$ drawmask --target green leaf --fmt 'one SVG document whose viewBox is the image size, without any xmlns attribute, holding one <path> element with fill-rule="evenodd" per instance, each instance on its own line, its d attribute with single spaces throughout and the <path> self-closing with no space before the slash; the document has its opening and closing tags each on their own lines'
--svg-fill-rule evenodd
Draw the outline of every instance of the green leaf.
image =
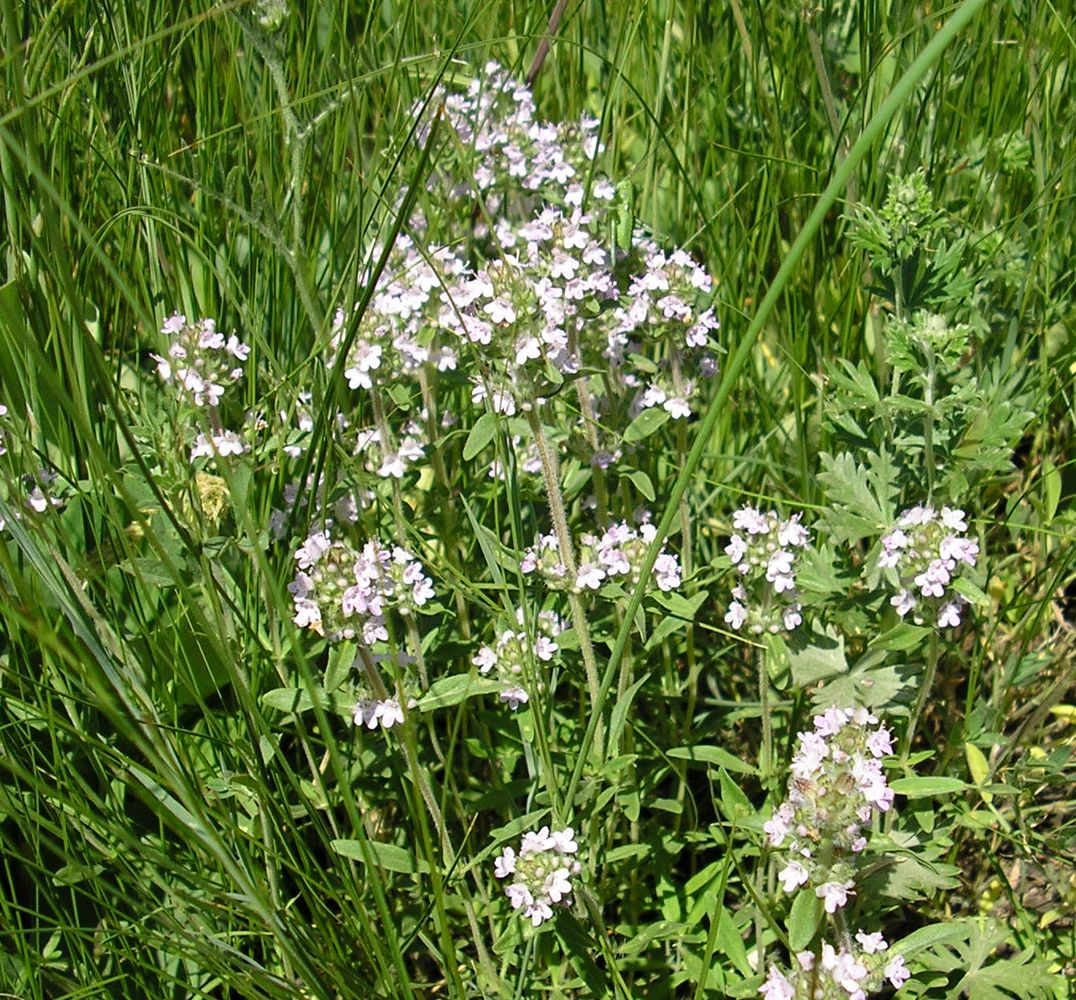
<svg viewBox="0 0 1076 1000">
<path fill-rule="evenodd" d="M 883 633 L 873 640 L 870 645 L 871 649 L 901 651 L 906 651 L 922 644 L 933 631 L 928 628 L 915 625 L 909 622 L 900 622 L 892 628 Z"/>
<path fill-rule="evenodd" d="M 723 766 L 719 771 L 719 783 L 721 790 L 721 801 L 722 810 L 730 821 L 737 821 L 753 815 L 755 811 L 749 799 L 732 778 Z"/>
<path fill-rule="evenodd" d="M 699 609 L 706 600 L 709 594 L 703 591 L 693 595 L 689 598 L 675 592 L 665 593 L 658 592 L 652 595 L 653 602 L 657 604 L 671 614 L 686 621 L 694 621 Z"/>
<path fill-rule="evenodd" d="M 935 892 L 958 887 L 961 870 L 955 866 L 940 862 L 930 862 L 918 857 L 906 855 L 894 859 L 879 875 L 868 879 L 868 886 L 877 886 L 876 891 L 894 899 L 905 901 L 920 900 Z"/>
<path fill-rule="evenodd" d="M 1055 517 L 1061 496 L 1062 486 L 1062 478 L 1059 470 L 1049 457 L 1043 457 L 1040 473 L 1042 481 L 1043 501 L 1043 522 L 1048 525 Z"/>
<path fill-rule="evenodd" d="M 789 915 L 788 924 L 789 946 L 794 953 L 806 949 L 814 938 L 818 928 L 821 913 L 822 901 L 808 888 L 796 892 Z"/>
<path fill-rule="evenodd" d="M 918 946 L 917 963 L 930 972 L 960 975 L 960 979 L 946 993 L 947 1000 L 966 997 L 970 1000 L 1037 1000 L 1052 996 L 1055 988 L 1062 987 L 1061 977 L 1052 973 L 1045 961 L 1036 957 L 1033 947 L 998 959 L 994 957 L 998 950 L 1010 945 L 1011 933 L 1007 927 L 992 919 L 967 918 L 950 922 L 951 932 L 943 935 L 940 931 L 931 936 L 930 943 L 923 947 L 922 940 L 913 943 Z M 894 951 L 903 950 L 905 942 L 893 946 Z M 913 941 L 914 934 L 905 941 Z"/>
<path fill-rule="evenodd" d="M 861 705 L 867 708 L 880 708 L 901 700 L 901 693 L 915 685 L 915 676 L 906 667 L 903 671 L 896 665 L 875 665 L 879 661 L 868 653 L 846 674 L 837 677 L 813 693 L 812 702 L 819 707 Z"/>
<path fill-rule="evenodd" d="M 793 683 L 802 688 L 819 681 L 849 671 L 844 646 L 844 639 L 832 627 L 824 632 L 815 630 L 806 640 L 797 633 L 789 642 L 789 662 Z"/>
<path fill-rule="evenodd" d="M 965 577 L 959 577 L 952 581 L 953 588 L 965 598 L 968 602 L 981 608 L 985 608 L 990 606 L 990 598 L 977 586 Z"/>
<path fill-rule="evenodd" d="M 652 407 L 642 411 L 631 422 L 624 431 L 623 439 L 626 443 L 633 444 L 643 440 L 653 434 L 670 419 L 670 414 L 665 410 L 659 407 Z"/>
<path fill-rule="evenodd" d="M 641 495 L 649 502 L 654 502 L 656 495 L 651 479 L 646 473 L 640 470 L 633 470 L 625 473 L 626 477 L 630 480 Z"/>
<path fill-rule="evenodd" d="M 120 563 L 121 570 L 137 580 L 156 588 L 170 588 L 178 585 L 175 577 L 159 559 L 137 557 Z"/>
<path fill-rule="evenodd" d="M 286 712 L 298 713 L 309 710 L 313 707 L 313 701 L 309 693 L 305 688 L 293 687 L 284 687 L 271 690 L 262 695 L 261 702 L 264 706 Z M 320 696 L 324 697 L 324 691 L 319 689 Z"/>
<path fill-rule="evenodd" d="M 890 787 L 895 793 L 900 794 L 908 798 L 918 798 L 934 796 L 950 795 L 965 790 L 968 786 L 963 780 L 945 776 L 915 776 L 895 779 L 889 782 Z"/>
<path fill-rule="evenodd" d="M 391 844 L 368 840 L 364 844 L 375 864 L 387 871 L 408 874 L 419 872 L 429 872 L 429 865 L 423 860 L 416 861 L 415 857 L 404 848 Z M 337 854 L 366 864 L 362 840 L 337 839 L 331 841 L 331 847 Z"/>
<path fill-rule="evenodd" d="M 645 675 L 635 682 L 617 701 L 612 711 L 608 739 L 608 745 L 611 754 L 616 752 L 627 715 L 635 696 L 650 675 Z"/>
<path fill-rule="evenodd" d="M 960 924 L 945 922 L 930 925 L 917 929 L 897 942 L 891 945 L 891 952 L 909 958 L 917 952 L 941 944 L 959 940 L 966 936 L 966 931 Z"/>
<path fill-rule="evenodd" d="M 472 460 L 492 441 L 497 429 L 497 417 L 491 412 L 485 412 L 479 418 L 471 429 L 469 433 L 463 449 L 463 457 L 467 462 Z"/>
<path fill-rule="evenodd" d="M 896 473 L 888 458 L 888 454 L 884 451 L 870 455 L 868 468 L 858 465 L 850 453 L 842 453 L 834 457 L 824 452 L 820 456 L 823 471 L 818 474 L 831 506 L 823 519 L 836 543 L 856 541 L 862 538 L 879 534 L 893 521 L 893 500 L 897 494 Z"/>
<path fill-rule="evenodd" d="M 989 765 L 985 756 L 979 748 L 970 742 L 965 742 L 964 749 L 969 771 L 974 783 L 981 788 L 985 785 L 990 773 Z"/>
<path fill-rule="evenodd" d="M 745 977 L 751 976 L 752 972 L 741 932 L 737 928 L 728 910 L 723 905 L 719 911 L 717 928 L 715 938 L 716 949 L 728 957 L 738 972 Z"/>
<path fill-rule="evenodd" d="M 477 677 L 467 674 L 457 674 L 434 681 L 429 688 L 418 700 L 418 708 L 422 711 L 429 711 L 454 706 L 473 696 L 490 694 L 502 690 L 503 683 L 493 678 Z"/>
<path fill-rule="evenodd" d="M 716 746 L 697 745 L 675 748 L 667 751 L 667 756 L 674 759 L 680 759 L 723 767 L 729 771 L 748 774 L 757 774 L 757 768 L 729 752 Z"/>
</svg>

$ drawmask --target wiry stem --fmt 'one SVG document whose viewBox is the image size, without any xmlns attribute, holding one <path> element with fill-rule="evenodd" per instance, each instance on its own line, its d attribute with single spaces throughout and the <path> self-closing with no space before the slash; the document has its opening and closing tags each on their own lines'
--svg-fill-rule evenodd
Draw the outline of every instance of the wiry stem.
<svg viewBox="0 0 1076 1000">
<path fill-rule="evenodd" d="M 902 765 L 906 762 L 910 754 L 916 729 L 935 681 L 940 653 L 940 644 L 938 634 L 936 630 L 930 634 L 926 667 L 920 689 L 907 727 L 901 759 Z"/>
<path fill-rule="evenodd" d="M 540 460 L 550 510 L 561 558 L 566 569 L 570 585 L 574 588 L 578 570 L 563 503 L 556 460 L 550 449 L 537 410 L 533 408 L 527 411 L 527 419 L 534 437 Z M 573 623 L 583 657 L 592 712 L 600 713 L 599 680 L 596 659 L 589 632 L 589 627 L 581 599 L 574 590 L 568 590 L 568 597 Z M 600 747 L 601 739 L 595 739 L 595 747 Z"/>
</svg>

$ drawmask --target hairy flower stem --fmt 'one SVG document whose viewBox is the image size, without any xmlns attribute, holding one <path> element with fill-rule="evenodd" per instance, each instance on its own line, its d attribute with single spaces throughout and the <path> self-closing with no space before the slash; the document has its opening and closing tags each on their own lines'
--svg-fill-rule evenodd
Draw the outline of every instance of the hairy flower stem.
<svg viewBox="0 0 1076 1000">
<path fill-rule="evenodd" d="M 445 890 L 441 868 L 435 861 L 426 813 L 419 807 L 413 811 L 417 818 L 423 846 L 429 857 L 430 865 L 430 886 L 444 958 L 445 973 L 458 991 L 456 995 L 463 996 L 465 991 L 460 976 L 455 947 L 445 906 Z M 403 724 L 401 736 L 409 769 L 420 792 L 440 837 L 443 862 L 446 869 L 452 865 L 455 856 L 442 815 L 434 797 L 425 772 L 419 764 L 416 746 L 416 726 L 409 712 Z"/>
<path fill-rule="evenodd" d="M 392 437 L 386 421 L 384 407 L 379 391 L 374 387 L 369 391 L 377 431 L 383 454 L 388 454 L 392 449 Z M 428 687 L 429 681 L 416 623 L 411 615 L 406 615 L 406 619 L 409 644 L 417 666 L 420 680 L 424 688 Z M 403 513 L 402 493 L 400 489 L 399 480 L 392 478 L 392 501 L 396 539 L 399 545 L 404 546 L 407 540 L 406 523 Z"/>
<path fill-rule="evenodd" d="M 577 567 L 563 503 L 556 460 L 550 449 L 537 410 L 532 407 L 526 414 L 537 447 L 551 515 L 562 559 L 573 588 L 577 575 Z M 592 712 L 600 713 L 599 696 L 600 685 L 595 655 L 589 632 L 589 627 L 581 599 L 573 590 L 568 590 L 568 598 L 573 622 L 583 658 Z M 600 758 L 602 739 L 597 735 L 594 741 L 596 755 Z"/>
<path fill-rule="evenodd" d="M 853 945 L 852 938 L 842 909 L 838 908 L 832 915 L 832 919 L 837 935 L 840 946 L 845 951 L 851 952 Z"/>
<path fill-rule="evenodd" d="M 760 776 L 763 786 L 768 786 L 771 777 L 772 745 L 772 727 L 769 712 L 769 679 L 765 647 L 759 647 L 755 653 L 758 674 L 760 711 L 761 715 L 762 739 L 759 764 Z"/>
<path fill-rule="evenodd" d="M 926 666 L 921 687 L 912 712 L 909 719 L 900 760 L 902 765 L 906 763 L 910 755 L 917 726 L 935 680 L 940 653 L 940 640 L 936 630 L 930 634 Z"/>
</svg>

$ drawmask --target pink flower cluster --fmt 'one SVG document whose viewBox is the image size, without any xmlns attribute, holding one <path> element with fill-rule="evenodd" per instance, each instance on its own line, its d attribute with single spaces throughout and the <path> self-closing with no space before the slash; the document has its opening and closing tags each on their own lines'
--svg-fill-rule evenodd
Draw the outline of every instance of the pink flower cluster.
<svg viewBox="0 0 1076 1000">
<path fill-rule="evenodd" d="M 449 248 L 433 247 L 421 254 L 409 237 L 402 235 L 397 238 L 373 296 L 361 318 L 348 352 L 343 373 L 351 389 L 370 389 L 377 385 L 391 386 L 406 377 L 413 378 L 426 362 L 441 371 L 456 369 L 457 356 L 453 347 L 429 343 L 428 332 L 436 327 L 436 319 L 442 307 L 443 289 L 464 272 L 464 261 Z M 334 366 L 348 334 L 348 316 L 341 308 L 335 313 L 328 366 Z"/>
<path fill-rule="evenodd" d="M 560 652 L 555 638 L 567 629 L 567 624 L 553 611 L 538 612 L 534 624 L 534 637 L 524 628 L 524 616 L 521 609 L 516 611 L 517 628 L 501 630 L 494 645 L 483 646 L 472 661 L 484 675 L 494 671 L 505 687 L 499 692 L 500 701 L 513 710 L 529 701 L 529 694 L 521 684 L 538 662 L 550 663 Z"/>
<path fill-rule="evenodd" d="M 829 915 L 836 914 L 854 894 L 854 861 L 867 845 L 866 833 L 874 816 L 891 808 L 894 796 L 883 773 L 883 760 L 893 752 L 891 733 L 866 708 L 858 707 L 843 709 L 832 707 L 813 718 L 813 730 L 799 733 L 797 749 L 793 758 L 787 798 L 763 826 L 770 845 L 786 852 L 787 860 L 778 877 L 786 893 L 811 887 Z M 897 989 L 910 977 L 902 956 L 885 955 L 889 946 L 880 932 L 869 933 L 859 930 L 854 945 L 845 930 L 839 949 L 824 940 L 819 951 L 798 952 L 795 967 L 786 973 L 773 964 L 759 993 L 768 1000 L 863 1000 L 887 980 Z"/>
<path fill-rule="evenodd" d="M 521 569 L 526 574 L 537 572 L 541 574 L 550 588 L 576 592 L 597 591 L 608 582 L 621 582 L 628 586 L 637 585 L 647 549 L 656 535 L 656 527 L 646 522 L 636 529 L 623 522 L 609 526 L 600 536 L 588 533 L 581 537 L 577 569 L 575 579 L 569 579 L 569 572 L 562 558 L 556 535 L 540 535 L 535 544 L 524 553 Z M 656 559 L 652 576 L 658 588 L 664 592 L 675 590 L 681 583 L 681 569 L 677 557 L 663 549 Z"/>
<path fill-rule="evenodd" d="M 455 176 L 435 177 L 430 186 L 447 186 L 455 198 L 468 198 L 475 189 L 482 194 L 488 215 L 525 210 L 526 195 L 567 206 L 580 206 L 592 162 L 601 150 L 598 139 L 599 121 L 588 116 L 569 123 L 538 122 L 532 91 L 491 60 L 462 94 L 440 89 L 423 105 L 416 105 L 415 114 L 427 113 L 415 137 L 420 145 L 427 142 L 435 108 L 456 134 L 449 139 L 446 151 L 463 159 Z M 590 198 L 610 201 L 616 192 L 608 181 L 600 177 L 591 185 Z"/>
<path fill-rule="evenodd" d="M 242 367 L 249 355 L 250 347 L 239 341 L 234 334 L 226 338 L 217 328 L 214 319 L 205 319 L 190 325 L 185 315 L 177 313 L 164 322 L 161 332 L 170 338 L 166 356 L 152 355 L 158 366 L 158 374 L 164 382 L 175 385 L 179 398 L 197 407 L 217 407 L 227 387 L 240 379 L 243 373 Z"/>
<path fill-rule="evenodd" d="M 738 632 L 745 627 L 753 634 L 776 633 L 783 629 L 791 632 L 802 623 L 802 615 L 795 585 L 796 550 L 804 548 L 809 544 L 809 532 L 800 524 L 800 514 L 782 521 L 773 510 L 763 513 L 753 506 L 745 506 L 733 514 L 733 525 L 736 530 L 724 550 L 737 570 L 740 580 L 732 590 L 733 599 L 723 620 Z"/>
<path fill-rule="evenodd" d="M 528 223 L 516 229 L 507 223 L 497 227 L 504 254 L 472 274 L 465 275 L 446 291 L 439 322 L 461 341 L 476 346 L 486 366 L 481 377 L 472 378 L 472 401 L 478 403 L 488 398 L 493 411 L 509 416 L 529 407 L 555 386 L 550 383 L 550 370 L 568 376 L 580 370 L 589 330 L 604 303 L 618 294 L 608 266 L 608 254 L 590 231 L 591 217 L 576 210 L 566 217 L 559 209 L 547 207 Z"/>
<path fill-rule="evenodd" d="M 389 639 L 385 615 L 391 608 L 407 614 L 426 604 L 434 595 L 432 583 L 415 557 L 399 546 L 387 547 L 373 538 L 358 552 L 347 542 L 332 539 L 326 530 L 312 533 L 294 554 L 298 567 L 295 578 L 288 588 L 293 598 L 295 624 L 319 632 L 331 640 L 354 638 L 358 633 L 367 644 Z"/>
<path fill-rule="evenodd" d="M 917 625 L 927 621 L 940 628 L 955 627 L 960 623 L 962 608 L 968 601 L 957 591 L 949 588 L 965 569 L 975 567 L 979 554 L 978 541 L 965 536 L 967 524 L 963 510 L 943 506 L 939 512 L 931 506 L 916 506 L 902 513 L 893 531 L 882 537 L 878 566 L 895 570 L 900 589 L 890 602 L 902 618 L 911 614 Z"/>
<path fill-rule="evenodd" d="M 883 772 L 883 759 L 892 753 L 892 738 L 887 728 L 863 707 L 844 709 L 831 708 L 814 717 L 814 730 L 800 733 L 796 752 L 793 758 L 787 798 L 763 826 L 771 846 L 786 851 L 788 860 L 778 876 L 786 893 L 804 886 L 811 886 L 829 914 L 844 906 L 854 891 L 854 858 L 863 851 L 867 842 L 864 832 L 875 813 L 889 810 L 894 797 Z"/>
<path fill-rule="evenodd" d="M 828 942 L 822 943 L 820 955 L 807 950 L 796 955 L 796 967 L 787 973 L 771 964 L 767 978 L 758 993 L 768 1000 L 865 1000 L 869 993 L 881 988 L 885 979 L 897 990 L 911 976 L 901 955 L 887 956 L 888 945 L 881 933 L 867 934 L 860 930 L 855 936 L 858 946 L 836 949 Z"/>
<path fill-rule="evenodd" d="M 521 909 L 535 927 L 552 917 L 554 905 L 567 905 L 573 889 L 571 879 L 580 872 L 581 866 L 572 856 L 579 850 L 571 827 L 551 832 L 548 826 L 543 826 L 537 833 L 529 832 L 523 836 L 518 855 L 511 847 L 505 847 L 495 863 L 495 874 L 498 879 L 511 879 L 505 891 L 514 909 Z"/>
<path fill-rule="evenodd" d="M 189 324 L 186 316 L 177 312 L 163 323 L 161 333 L 171 339 L 165 355 L 151 355 L 157 363 L 160 379 L 175 387 L 177 398 L 184 404 L 209 411 L 212 431 L 198 433 L 190 453 L 190 460 L 241 455 L 250 449 L 240 433 L 222 427 L 217 409 L 227 389 L 242 378 L 243 366 L 249 357 L 250 347 L 232 334 L 227 337 L 218 330 L 212 318 Z"/>
<path fill-rule="evenodd" d="M 692 414 L 692 404 L 699 389 L 716 371 L 714 336 L 720 325 L 712 308 L 697 306 L 698 299 L 708 300 L 713 290 L 713 280 L 682 249 L 667 253 L 641 234 L 636 234 L 634 252 L 641 262 L 642 269 L 630 277 L 626 293 L 610 315 L 607 342 L 603 354 L 615 370 L 624 366 L 626 357 L 642 354 L 643 344 L 658 342 L 666 346 L 656 371 L 645 375 L 637 371 L 625 371 L 625 384 L 639 388 L 631 409 L 632 416 L 646 409 L 661 407 L 674 419 L 684 419 Z"/>
</svg>

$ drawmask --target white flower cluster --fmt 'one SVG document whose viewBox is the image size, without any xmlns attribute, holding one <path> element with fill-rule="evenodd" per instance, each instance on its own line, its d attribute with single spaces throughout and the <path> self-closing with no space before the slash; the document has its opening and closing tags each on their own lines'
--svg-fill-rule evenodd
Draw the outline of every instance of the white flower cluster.
<svg viewBox="0 0 1076 1000">
<path fill-rule="evenodd" d="M 778 877 L 786 893 L 811 887 L 830 915 L 842 908 L 854 893 L 854 860 L 865 848 L 872 818 L 892 806 L 894 796 L 883 773 L 883 760 L 893 751 L 891 734 L 872 713 L 861 707 L 842 709 L 832 707 L 813 718 L 813 731 L 800 733 L 792 764 L 787 797 L 763 827 L 771 846 L 787 851 L 788 860 Z M 857 948 L 836 948 L 824 941 L 819 955 L 806 951 L 796 955 L 797 967 L 787 974 L 773 965 L 759 993 L 769 1000 L 864 1000 L 869 992 L 879 989 L 885 977 L 897 989 L 909 976 L 902 956 L 884 957 L 888 945 L 881 933 L 856 932 Z"/>
<path fill-rule="evenodd" d="M 636 530 L 624 522 L 609 526 L 600 536 L 588 533 L 581 537 L 577 572 L 574 579 L 569 579 L 569 572 L 561 556 L 559 544 L 554 534 L 540 535 L 533 546 L 525 551 L 521 567 L 524 574 L 538 572 L 551 589 L 568 590 L 576 593 L 599 590 L 606 582 L 621 582 L 629 586 L 637 585 L 647 549 L 656 535 L 656 527 L 645 522 Z M 652 578 L 662 592 L 674 591 L 681 583 L 681 568 L 676 556 L 662 549 L 655 562 Z"/>
<path fill-rule="evenodd" d="M 892 752 L 892 736 L 873 714 L 861 707 L 842 709 L 832 707 L 813 718 L 814 730 L 800 733 L 792 764 L 787 798 L 763 826 L 772 847 L 786 850 L 789 860 L 778 876 L 786 893 L 805 885 L 812 886 L 829 914 L 844 906 L 854 889 L 852 860 L 867 846 L 864 833 L 875 813 L 889 810 L 894 797 L 883 772 L 883 759 Z"/>
<path fill-rule="evenodd" d="M 795 586 L 795 550 L 807 547 L 810 533 L 800 524 L 800 514 L 783 522 L 773 510 L 763 513 L 753 506 L 744 506 L 733 515 L 733 525 L 737 530 L 724 550 L 740 573 L 740 581 L 732 590 L 733 599 L 723 620 L 738 631 L 746 627 L 752 634 L 777 633 L 782 628 L 791 632 L 802 623 L 802 616 Z"/>
<path fill-rule="evenodd" d="M 879 567 L 895 569 L 900 588 L 890 601 L 902 618 L 911 614 L 917 625 L 928 621 L 940 628 L 959 626 L 965 598 L 954 589 L 948 589 L 966 567 L 973 568 L 978 560 L 979 546 L 976 540 L 965 536 L 967 525 L 964 511 L 945 506 L 938 512 L 931 506 L 916 506 L 902 513 L 894 530 L 881 538 L 882 551 L 878 559 Z"/>
<path fill-rule="evenodd" d="M 186 316 L 177 312 L 164 322 L 160 331 L 171 339 L 166 356 L 152 355 L 158 366 L 158 374 L 164 382 L 175 385 L 179 399 L 197 407 L 218 407 L 226 388 L 240 379 L 243 373 L 242 366 L 249 356 L 250 348 L 233 334 L 227 338 L 216 327 L 215 320 L 205 319 L 193 324 L 188 323 Z"/>
<path fill-rule="evenodd" d="M 521 909 L 535 927 L 553 917 L 553 905 L 567 905 L 573 889 L 571 878 L 582 870 L 579 862 L 570 857 L 579 850 L 571 827 L 551 832 L 548 826 L 543 826 L 537 833 L 529 832 L 523 836 L 518 856 L 511 847 L 505 847 L 495 863 L 495 874 L 498 879 L 511 879 L 505 891 L 514 909 Z"/>
<path fill-rule="evenodd" d="M 177 398 L 184 404 L 210 411 L 211 433 L 198 433 L 190 453 L 190 460 L 241 455 L 250 449 L 239 433 L 221 427 L 217 409 L 227 389 L 242 378 L 243 366 L 249 357 L 250 347 L 233 334 L 227 337 L 218 330 L 214 319 L 204 319 L 195 323 L 189 323 L 186 316 L 177 312 L 164 322 L 160 332 L 171 339 L 165 356 L 151 355 L 157 363 L 160 379 L 175 387 Z"/>
<path fill-rule="evenodd" d="M 442 117 L 454 132 L 440 158 L 447 171 L 434 182 L 449 185 L 452 195 L 472 205 L 455 213 L 472 221 L 467 237 L 488 236 L 484 262 L 446 285 L 438 328 L 450 331 L 478 357 L 481 376 L 472 378 L 472 402 L 486 401 L 493 411 L 509 417 L 554 397 L 563 380 L 591 370 L 603 375 L 580 380 L 601 426 L 617 427 L 646 409 L 660 408 L 676 420 L 690 416 L 696 394 L 716 370 L 718 320 L 710 306 L 715 282 L 682 250 L 666 253 L 640 230 L 630 233 L 625 245 L 617 245 L 610 235 L 616 189 L 591 163 L 597 154 L 597 123 L 588 119 L 567 126 L 536 122 L 531 91 L 492 63 L 464 94 L 437 93 L 425 107 L 443 109 Z M 614 459 L 618 441 L 597 446 L 590 434 L 595 463 L 607 467 Z M 424 122 L 417 139 L 426 140 L 428 122 Z M 378 363 L 372 352 L 364 364 Z"/>
<path fill-rule="evenodd" d="M 696 302 L 700 296 L 708 298 L 713 290 L 713 280 L 682 249 L 666 254 L 652 241 L 637 233 L 635 252 L 643 261 L 643 270 L 630 278 L 626 294 L 610 316 L 611 325 L 603 354 L 614 367 L 622 367 L 627 356 L 641 353 L 642 343 L 658 341 L 667 344 L 666 357 L 659 363 L 657 372 L 642 380 L 636 372 L 624 373 L 625 384 L 640 386 L 632 407 L 632 415 L 652 407 L 661 407 L 674 419 L 687 418 L 692 412 L 692 401 L 703 380 L 713 377 L 717 366 L 711 350 L 717 346 L 711 336 L 720 326 L 712 308 L 697 309 Z"/>
<path fill-rule="evenodd" d="M 435 110 L 455 133 L 446 144 L 446 151 L 460 153 L 464 160 L 458 174 L 433 178 L 431 188 L 440 181 L 455 198 L 468 198 L 476 188 L 483 196 L 487 214 L 495 216 L 505 209 L 519 213 L 523 196 L 529 194 L 539 200 L 570 206 L 580 206 L 592 161 L 602 151 L 598 141 L 599 121 L 588 116 L 571 123 L 552 123 L 536 121 L 532 91 L 491 60 L 461 95 L 441 88 L 426 102 L 415 106 L 415 114 L 428 113 L 415 136 L 419 144 L 426 144 Z M 610 202 L 616 192 L 606 179 L 599 176 L 591 185 L 590 198 Z"/>
<path fill-rule="evenodd" d="M 887 956 L 888 945 L 881 933 L 867 934 L 860 930 L 856 935 L 857 947 L 836 949 L 826 941 L 822 944 L 820 956 L 808 950 L 796 954 L 796 968 L 786 974 L 774 965 L 770 966 L 767 979 L 759 989 L 759 994 L 768 1000 L 865 1000 L 869 993 L 880 989 L 886 979 L 896 990 L 911 977 L 902 955 Z"/>
<path fill-rule="evenodd" d="M 524 620 L 522 609 L 517 609 L 516 616 L 518 628 L 502 630 L 493 646 L 483 646 L 472 661 L 484 675 L 494 671 L 505 686 L 499 693 L 499 699 L 513 710 L 529 701 L 529 693 L 520 685 L 526 674 L 538 661 L 549 664 L 560 652 L 555 638 L 567 629 L 567 624 L 553 611 L 540 611 L 535 620 L 536 635 L 532 638 L 523 628 Z"/>
<path fill-rule="evenodd" d="M 584 335 L 605 302 L 617 295 L 616 286 L 608 267 L 607 253 L 590 231 L 591 217 L 576 210 L 566 217 L 558 209 L 548 208 L 517 230 L 506 224 L 497 228 L 505 253 L 475 273 L 464 276 L 448 291 L 440 319 L 441 325 L 478 349 L 485 367 L 482 376 L 473 379 L 472 402 L 488 398 L 494 411 L 510 416 L 537 401 L 550 385 L 550 369 L 565 376 L 577 372 L 583 363 Z"/>
<path fill-rule="evenodd" d="M 426 332 L 433 330 L 444 300 L 443 289 L 464 272 L 464 263 L 451 249 L 433 246 L 422 255 L 409 237 L 402 235 L 397 238 L 373 296 L 359 322 L 359 327 L 348 351 L 343 373 L 351 389 L 370 389 L 375 385 L 392 386 L 405 377 L 413 377 L 426 362 L 443 371 L 457 368 L 457 356 L 453 348 L 430 345 Z M 326 362 L 331 367 L 335 365 L 347 333 L 347 316 L 341 308 L 334 315 L 330 354 Z"/>
<path fill-rule="evenodd" d="M 392 608 L 406 614 L 426 604 L 434 595 L 432 584 L 418 560 L 400 546 L 386 547 L 373 538 L 358 552 L 347 542 L 332 539 L 326 530 L 311 534 L 294 554 L 298 567 L 295 578 L 288 588 L 293 597 L 295 624 L 316 631 L 331 640 L 350 639 L 360 634 L 366 644 L 389 639 L 384 615 Z"/>
</svg>

